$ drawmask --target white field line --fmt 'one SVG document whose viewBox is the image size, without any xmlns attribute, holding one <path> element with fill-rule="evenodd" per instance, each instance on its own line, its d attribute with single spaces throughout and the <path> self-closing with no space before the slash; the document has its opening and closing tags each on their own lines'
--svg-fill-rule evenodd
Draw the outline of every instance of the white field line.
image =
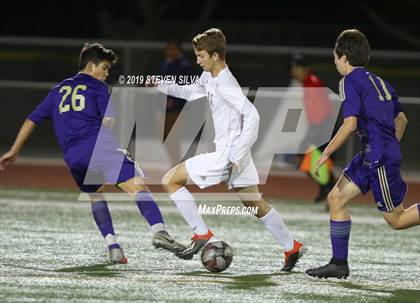
<svg viewBox="0 0 420 303">
<path fill-rule="evenodd" d="M 90 209 L 89 202 L 65 201 L 35 201 L 27 199 L 0 198 L 0 209 L 0 213 L 5 204 L 9 207 L 49 207 L 70 208 L 79 209 L 83 208 Z M 284 204 L 277 208 L 285 220 L 301 220 L 317 222 L 329 222 L 329 217 L 327 213 L 316 213 L 310 205 L 306 208 L 302 204 L 303 211 L 295 212 L 281 210 L 282 207 L 287 206 Z M 373 216 L 369 215 L 352 215 L 352 222 L 356 223 L 377 224 L 386 224 L 386 223 L 379 213 Z M 134 203 L 131 205 L 126 203 L 122 204 L 116 203 L 112 203 L 110 206 L 111 210 L 130 211 L 137 211 Z M 159 207 L 163 212 L 178 213 L 178 210 L 172 202 L 167 201 L 159 202 Z M 237 203 L 234 204 L 236 207 Z"/>
</svg>

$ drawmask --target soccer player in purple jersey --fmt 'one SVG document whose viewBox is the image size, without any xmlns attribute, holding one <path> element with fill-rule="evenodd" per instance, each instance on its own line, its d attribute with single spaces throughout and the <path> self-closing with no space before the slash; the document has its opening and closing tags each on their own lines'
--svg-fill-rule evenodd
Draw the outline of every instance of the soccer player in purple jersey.
<svg viewBox="0 0 420 303">
<path fill-rule="evenodd" d="M 364 34 L 355 29 L 343 31 L 337 38 L 334 51 L 335 64 L 339 73 L 344 76 L 340 83 L 340 92 L 343 102 L 343 111 L 344 121 L 342 126 L 323 152 L 317 164 L 319 168 L 346 140 L 356 130 L 362 145 L 362 151 L 355 155 L 350 164 L 345 168 L 341 177 L 328 195 L 328 202 L 330 213 L 330 233 L 332 248 L 332 258 L 328 265 L 317 268 L 307 270 L 308 275 L 321 278 L 335 277 L 340 278 L 345 278 L 349 275 L 348 256 L 348 247 L 351 225 L 351 220 L 347 205 L 350 201 L 361 193 L 365 194 L 371 189 L 377 206 L 387 223 L 394 229 L 406 229 L 420 224 L 420 203 L 404 210 L 403 203 L 407 190 L 407 186 L 400 175 L 400 165 L 402 158 L 399 142 L 403 136 L 407 121 L 403 109 L 393 88 L 381 78 L 365 69 L 369 61 L 370 51 L 369 44 Z"/>
<path fill-rule="evenodd" d="M 173 252 L 182 251 L 186 247 L 173 240 L 164 227 L 164 222 L 160 211 L 143 181 L 143 175 L 137 164 L 128 157 L 120 148 L 119 143 L 112 133 L 111 129 L 114 119 L 106 113 L 110 96 L 106 82 L 111 66 L 116 63 L 117 57 L 113 51 L 105 48 L 100 44 L 95 43 L 91 44 L 86 43 L 82 49 L 79 62 L 79 72 L 74 76 L 63 81 L 51 89 L 48 95 L 28 117 L 24 122 L 11 149 L 0 158 L 0 170 L 15 161 L 24 144 L 37 126 L 47 119 L 52 119 L 57 140 L 64 155 L 64 159 L 81 191 L 90 194 L 92 213 L 98 228 L 102 234 L 109 249 L 111 263 L 127 263 L 127 259 L 116 239 L 111 217 L 108 207 L 103 194 L 105 183 L 115 184 L 118 188 L 135 200 L 139 210 L 147 221 L 154 235 L 152 242 L 155 247 L 166 249 Z M 89 172 L 97 175 L 103 180 L 103 184 L 84 184 L 85 175 Z M 100 129 L 102 138 L 97 140 Z M 96 152 L 92 158 L 94 147 Z"/>
</svg>

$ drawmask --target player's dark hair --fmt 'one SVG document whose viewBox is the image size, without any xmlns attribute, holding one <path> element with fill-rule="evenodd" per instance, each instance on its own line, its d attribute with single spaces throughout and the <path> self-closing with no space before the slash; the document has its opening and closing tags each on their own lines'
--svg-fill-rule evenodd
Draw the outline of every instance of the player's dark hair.
<svg viewBox="0 0 420 303">
<path fill-rule="evenodd" d="M 363 33 L 356 29 L 349 29 L 341 32 L 336 41 L 335 51 L 339 59 L 345 54 L 350 65 L 355 66 L 367 66 L 370 58 L 370 48 L 369 43 L 366 37 Z"/>
<path fill-rule="evenodd" d="M 93 62 L 96 65 L 103 61 L 107 61 L 111 63 L 111 66 L 117 62 L 118 58 L 114 51 L 105 48 L 102 44 L 96 43 L 85 43 L 81 51 L 79 61 L 79 70 L 84 69 L 89 62 Z"/>
<path fill-rule="evenodd" d="M 193 38 L 192 42 L 195 49 L 199 51 L 204 50 L 208 52 L 211 57 L 214 53 L 218 53 L 219 57 L 224 61 L 226 54 L 226 39 L 223 33 L 220 29 L 216 28 L 211 28 L 203 33 L 199 34 Z"/>
</svg>

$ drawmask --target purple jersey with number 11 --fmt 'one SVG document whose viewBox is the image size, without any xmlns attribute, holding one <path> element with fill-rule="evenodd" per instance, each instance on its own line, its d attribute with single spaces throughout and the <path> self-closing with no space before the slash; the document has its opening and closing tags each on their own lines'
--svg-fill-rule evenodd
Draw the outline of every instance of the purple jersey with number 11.
<svg viewBox="0 0 420 303">
<path fill-rule="evenodd" d="M 343 100 L 343 117 L 357 116 L 357 132 L 363 147 L 361 153 L 357 154 L 343 171 L 344 176 L 356 184 L 364 195 L 371 189 L 379 211 L 391 212 L 401 204 L 407 191 L 407 186 L 400 173 L 401 153 L 398 139 L 396 137 L 394 119 L 403 109 L 392 87 L 379 77 L 362 68 L 356 68 L 340 81 L 340 90 Z"/>
<path fill-rule="evenodd" d="M 352 72 L 345 76 L 340 82 L 340 91 L 343 101 L 343 117 L 357 116 L 357 132 L 363 147 L 361 155 L 363 161 L 372 165 L 382 164 L 386 159 L 401 160 L 401 155 L 399 142 L 395 134 L 394 119 L 403 109 L 393 88 L 386 82 L 379 77 L 363 68 L 355 68 Z"/>
</svg>

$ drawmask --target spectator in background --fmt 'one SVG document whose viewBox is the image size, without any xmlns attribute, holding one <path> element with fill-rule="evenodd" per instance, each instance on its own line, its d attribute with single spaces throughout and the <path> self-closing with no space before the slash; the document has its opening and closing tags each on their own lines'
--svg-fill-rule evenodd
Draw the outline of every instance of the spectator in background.
<svg viewBox="0 0 420 303">
<path fill-rule="evenodd" d="M 193 76 L 198 74 L 193 69 L 189 60 L 183 54 L 180 41 L 174 39 L 167 42 L 165 50 L 165 60 L 160 68 L 160 76 L 175 76 L 176 80 L 176 84 L 193 84 L 191 83 L 185 83 L 186 77 L 184 76 Z M 174 124 L 183 108 L 186 101 L 181 99 L 169 96 L 167 98 L 166 114 L 165 117 L 159 111 L 157 115 L 157 121 L 160 125 L 164 123 L 164 133 L 163 140 L 165 141 Z M 181 159 L 179 140 L 175 140 L 176 143 L 167 145 L 169 155 L 173 165 L 179 164 Z"/>
<path fill-rule="evenodd" d="M 329 159 L 324 165 L 323 169 L 320 172 L 320 176 L 315 176 L 315 166 L 316 160 L 320 157 L 322 147 L 316 147 L 316 143 L 320 142 L 319 137 L 331 129 L 331 125 L 335 123 L 334 119 L 335 117 L 331 102 L 328 96 L 327 90 L 321 89 L 326 86 L 313 72 L 310 67 L 310 64 L 306 57 L 300 54 L 295 54 L 292 58 L 290 65 L 291 77 L 302 85 L 304 92 L 303 102 L 308 124 L 308 130 L 306 135 L 302 141 L 300 150 L 308 151 L 300 157 L 299 169 L 307 175 L 319 185 L 319 192 L 313 201 L 318 202 L 324 201 L 329 192 L 333 187 L 335 183 L 335 179 L 333 173 L 333 160 Z"/>
</svg>

